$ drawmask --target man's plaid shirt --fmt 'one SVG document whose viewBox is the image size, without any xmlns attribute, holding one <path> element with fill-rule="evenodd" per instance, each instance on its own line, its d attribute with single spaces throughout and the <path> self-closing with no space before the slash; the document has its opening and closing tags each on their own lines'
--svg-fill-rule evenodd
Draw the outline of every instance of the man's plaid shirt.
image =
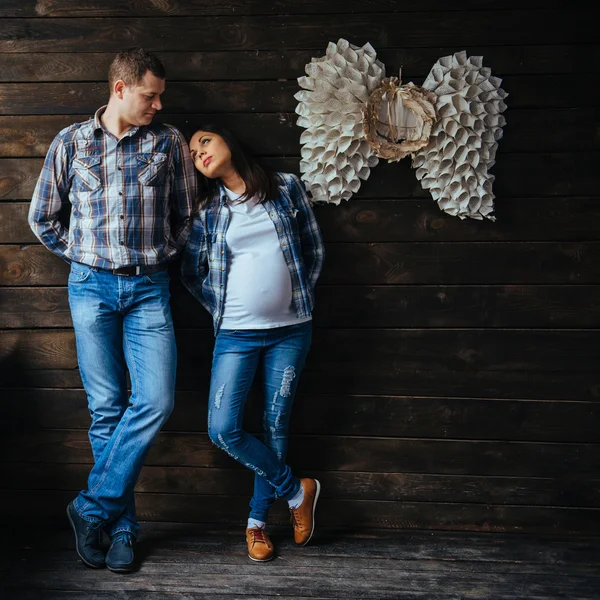
<svg viewBox="0 0 600 600">
<path fill-rule="evenodd" d="M 29 223 L 35 234 L 46 247 L 63 259 L 101 268 L 110 269 L 133 265 L 153 265 L 169 260 L 182 248 L 189 233 L 189 223 L 197 192 L 197 179 L 187 144 L 181 133 L 171 126 L 158 123 L 130 129 L 119 141 L 105 129 L 100 119 L 103 106 L 92 119 L 66 127 L 56 136 L 47 154 L 42 171 L 34 192 L 29 213 Z M 68 229 L 59 221 L 60 212 L 69 202 L 72 207 Z"/>
<path fill-rule="evenodd" d="M 314 288 L 322 268 L 324 256 L 323 240 L 303 185 L 294 174 L 277 173 L 280 183 L 276 198 L 263 200 L 263 205 L 274 224 L 283 254 L 290 273 L 292 285 L 292 297 L 298 319 L 310 316 L 314 305 Z M 192 230 L 182 257 L 181 271 L 183 283 L 197 300 L 212 314 L 216 334 L 220 326 L 224 304 L 227 276 L 227 255 L 226 234 L 230 219 L 226 193 L 222 188 L 220 196 L 194 215 Z"/>
</svg>

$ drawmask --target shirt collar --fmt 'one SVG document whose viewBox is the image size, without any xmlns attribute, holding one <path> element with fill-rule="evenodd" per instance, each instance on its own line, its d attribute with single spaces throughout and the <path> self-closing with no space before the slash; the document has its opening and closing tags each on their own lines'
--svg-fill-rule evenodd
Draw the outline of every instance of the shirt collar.
<svg viewBox="0 0 600 600">
<path fill-rule="evenodd" d="M 107 105 L 103 105 L 95 112 L 94 117 L 94 132 L 100 131 L 105 133 L 109 135 L 112 135 L 105 127 L 102 122 L 101 119 L 102 114 L 106 111 Z M 124 134 L 123 137 L 131 137 L 137 133 L 140 129 L 140 126 L 134 126 Z"/>
<path fill-rule="evenodd" d="M 225 188 L 224 184 L 220 181 L 219 182 L 219 204 L 222 205 L 226 205 L 229 199 L 229 197 L 225 189 Z"/>
</svg>

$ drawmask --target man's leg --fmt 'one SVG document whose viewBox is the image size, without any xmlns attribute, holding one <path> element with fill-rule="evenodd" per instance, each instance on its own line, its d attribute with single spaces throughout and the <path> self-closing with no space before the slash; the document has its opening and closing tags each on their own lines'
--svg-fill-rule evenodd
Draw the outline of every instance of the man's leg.
<svg viewBox="0 0 600 600">
<path fill-rule="evenodd" d="M 126 364 L 123 348 L 123 318 L 116 309 L 117 304 L 116 296 L 111 300 L 107 289 L 111 286 L 105 281 L 98 290 L 98 285 L 90 282 L 86 289 L 78 287 L 72 293 L 73 283 L 70 288 L 70 296 L 71 310 L 76 334 L 78 359 L 82 381 L 87 395 L 89 409 L 92 422 L 88 434 L 95 462 L 100 457 L 129 404 L 126 375 Z M 137 527 L 135 517 L 135 504 L 133 494 L 124 513 L 118 520 L 118 528 L 134 531 Z M 94 289 L 102 293 L 98 294 L 94 293 Z"/>
<path fill-rule="evenodd" d="M 123 315 L 123 350 L 130 373 L 132 389 L 130 403 L 89 475 L 88 490 L 83 491 L 74 502 L 76 510 L 84 518 L 92 520 L 103 520 L 111 523 L 111 537 L 122 531 L 137 536 L 138 528 L 136 521 L 123 523 L 120 519 L 131 505 L 133 491 L 143 464 L 154 438 L 173 409 L 176 360 L 176 347 L 169 305 L 169 274 L 165 271 L 152 275 L 152 280 L 143 276 L 125 278 L 112 276 L 116 280 L 119 291 L 119 309 Z"/>
<path fill-rule="evenodd" d="M 125 369 L 125 360 L 122 348 L 122 317 L 118 311 L 118 291 L 112 277 L 83 265 L 73 264 L 69 278 L 69 300 L 76 339 L 78 361 L 82 380 L 87 396 L 89 412 L 92 420 L 88 434 L 95 462 L 99 459 L 126 409 L 128 402 Z M 97 541 L 90 540 L 93 549 L 100 551 L 101 530 L 98 526 L 95 534 Z M 104 523 L 108 515 L 104 515 L 95 519 L 83 518 L 94 524 Z M 94 560 L 86 557 L 84 549 L 83 560 L 88 564 Z M 69 518 L 73 521 L 78 519 L 73 513 Z"/>
</svg>

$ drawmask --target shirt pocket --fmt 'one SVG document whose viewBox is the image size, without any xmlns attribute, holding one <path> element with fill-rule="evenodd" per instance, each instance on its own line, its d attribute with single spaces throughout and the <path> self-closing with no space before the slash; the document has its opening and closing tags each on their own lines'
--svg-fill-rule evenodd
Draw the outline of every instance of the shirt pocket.
<svg viewBox="0 0 600 600">
<path fill-rule="evenodd" d="M 167 172 L 167 154 L 158 152 L 152 153 L 137 153 L 138 169 L 138 181 L 143 185 L 156 187 L 164 185 Z"/>
<path fill-rule="evenodd" d="M 287 206 L 279 208 L 279 214 L 283 217 L 281 218 L 285 218 L 289 220 L 296 220 L 298 212 L 299 212 L 298 209 Z"/>
<path fill-rule="evenodd" d="M 101 165 L 101 156 L 98 154 L 91 154 L 79 153 L 75 155 L 72 163 L 74 170 L 73 186 L 75 191 L 86 192 L 93 192 L 100 188 L 102 184 Z"/>
</svg>

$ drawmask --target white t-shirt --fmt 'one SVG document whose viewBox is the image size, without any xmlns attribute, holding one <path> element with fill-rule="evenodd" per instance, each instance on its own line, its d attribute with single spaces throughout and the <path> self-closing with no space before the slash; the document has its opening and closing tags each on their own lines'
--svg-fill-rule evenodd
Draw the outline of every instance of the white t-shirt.
<svg viewBox="0 0 600 600">
<path fill-rule="evenodd" d="M 263 205 L 259 203 L 256 197 L 241 203 L 236 201 L 240 196 L 224 188 L 227 194 L 230 219 L 226 235 L 227 253 L 227 280 L 221 329 L 265 329 L 301 323 L 310 320 L 310 316 L 298 320 L 292 300 L 292 285 L 290 273 L 285 260 L 274 224 Z"/>
</svg>

